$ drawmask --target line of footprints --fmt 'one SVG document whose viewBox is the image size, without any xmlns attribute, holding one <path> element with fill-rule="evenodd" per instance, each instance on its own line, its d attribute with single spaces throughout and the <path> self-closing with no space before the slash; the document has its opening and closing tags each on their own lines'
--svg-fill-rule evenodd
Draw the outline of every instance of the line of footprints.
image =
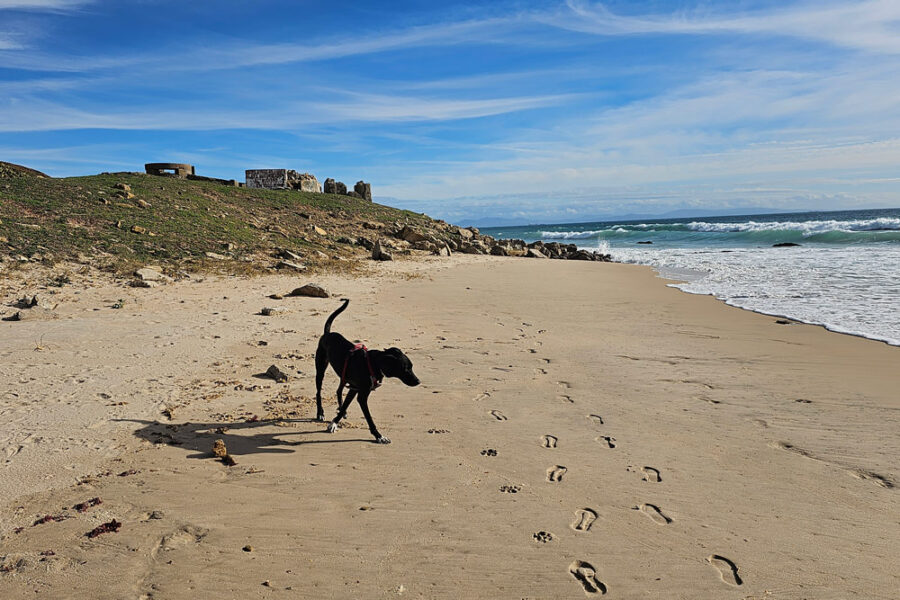
<svg viewBox="0 0 900 600">
<path fill-rule="evenodd" d="M 576 560 L 569 567 L 569 574 L 580 583 L 587 595 L 607 594 L 607 587 L 599 578 L 597 569 L 587 561 Z M 718 570 L 722 581 L 733 586 L 742 586 L 742 580 L 738 573 L 738 566 L 728 558 L 713 553 L 706 560 Z M 577 532 L 589 532 L 598 517 L 598 513 L 590 508 L 582 508 L 575 511 L 575 518 L 570 527 Z M 673 522 L 657 505 L 644 503 L 634 508 L 644 514 L 655 523 L 664 526 Z M 568 470 L 564 465 L 555 465 L 546 470 L 546 480 L 551 483 L 558 483 L 562 481 Z M 662 483 L 661 472 L 652 466 L 645 466 L 640 469 L 643 480 L 652 483 Z M 541 446 L 549 450 L 556 449 L 559 443 L 559 437 L 549 434 L 540 437 Z M 611 449 L 616 448 L 616 439 L 606 435 L 600 435 L 595 440 Z M 598 427 L 604 425 L 603 417 L 591 413 L 587 418 L 593 426 Z M 540 542 L 550 541 L 553 536 L 545 531 L 534 534 L 534 539 Z M 490 416 L 499 421 L 508 421 L 507 417 L 499 410 L 490 410 Z M 519 486 L 507 486 L 501 487 L 501 491 L 512 493 L 519 492 Z"/>
</svg>

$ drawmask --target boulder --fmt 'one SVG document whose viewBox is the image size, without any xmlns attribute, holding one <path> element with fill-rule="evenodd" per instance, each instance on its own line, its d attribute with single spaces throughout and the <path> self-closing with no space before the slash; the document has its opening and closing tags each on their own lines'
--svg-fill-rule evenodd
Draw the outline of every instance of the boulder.
<svg viewBox="0 0 900 600">
<path fill-rule="evenodd" d="M 281 249 L 277 255 L 280 258 L 291 261 L 297 261 L 301 260 L 301 256 L 296 253 L 286 249 Z"/>
<path fill-rule="evenodd" d="M 311 297 L 326 298 L 330 297 L 329 292 L 323 287 L 317 284 L 309 283 L 297 288 L 290 292 L 289 296 L 300 296 Z"/>
<path fill-rule="evenodd" d="M 341 236 L 336 239 L 336 242 L 339 243 L 350 245 L 356 245 L 358 241 L 354 238 L 346 236 Z"/>
<path fill-rule="evenodd" d="M 126 192 L 131 192 L 132 190 L 129 184 L 121 183 L 121 182 L 114 185 L 115 188 Z"/>
<path fill-rule="evenodd" d="M 570 260 L 584 260 L 591 261 L 596 260 L 593 253 L 589 252 L 585 250 L 576 250 L 575 252 L 571 252 L 565 257 Z"/>
<path fill-rule="evenodd" d="M 374 247 L 374 242 L 363 236 L 359 236 L 356 240 L 356 245 L 360 246 L 368 250 L 372 250 Z"/>
<path fill-rule="evenodd" d="M 435 255 L 445 257 L 451 257 L 451 251 L 448 245 L 446 244 L 436 249 L 432 253 Z"/>
<path fill-rule="evenodd" d="M 509 252 L 508 252 L 507 248 L 499 244 L 495 244 L 497 245 L 492 246 L 490 250 L 490 254 L 496 256 L 509 256 Z"/>
<path fill-rule="evenodd" d="M 336 181 L 332 178 L 326 178 L 323 185 L 323 192 L 326 194 L 336 194 Z"/>
<path fill-rule="evenodd" d="M 422 242 L 428 239 L 425 235 L 415 230 L 407 225 L 402 228 L 395 236 L 399 238 L 411 243 Z"/>
<path fill-rule="evenodd" d="M 393 260 L 392 254 L 386 251 L 383 247 L 381 238 L 375 242 L 372 252 L 372 259 L 380 261 L 388 261 Z"/>
<path fill-rule="evenodd" d="M 148 266 L 137 270 L 134 274 L 140 281 L 151 282 L 169 282 L 173 280 L 161 272 L 160 267 Z"/>
<path fill-rule="evenodd" d="M 538 258 L 547 259 L 548 257 L 536 248 L 529 248 L 526 252 L 525 256 L 529 258 Z"/>
<path fill-rule="evenodd" d="M 367 183 L 363 181 L 359 181 L 354 185 L 354 190 L 361 198 L 370 202 L 372 201 L 371 184 Z"/>
<path fill-rule="evenodd" d="M 464 240 L 471 240 L 474 234 L 471 230 L 463 228 L 456 228 L 456 233 Z"/>
<path fill-rule="evenodd" d="M 362 197 L 359 193 L 354 190 L 355 191 L 349 191 L 346 195 L 350 197 L 357 198 L 361 199 Z"/>
</svg>

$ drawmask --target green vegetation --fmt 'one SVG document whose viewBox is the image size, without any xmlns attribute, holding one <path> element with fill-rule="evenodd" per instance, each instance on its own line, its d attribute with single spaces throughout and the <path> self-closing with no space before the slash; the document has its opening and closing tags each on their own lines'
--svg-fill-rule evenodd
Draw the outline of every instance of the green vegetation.
<svg viewBox="0 0 900 600">
<path fill-rule="evenodd" d="M 246 272 L 267 267 L 266 260 L 279 250 L 289 250 L 304 256 L 304 264 L 315 264 L 318 250 L 330 256 L 349 256 L 362 253 L 360 248 L 336 241 L 342 236 L 375 238 L 376 234 L 369 229 L 399 222 L 425 226 L 432 221 L 426 216 L 348 197 L 283 190 L 265 190 L 229 187 L 217 183 L 126 173 L 55 179 L 6 163 L 0 164 L 0 255 L 55 262 L 63 260 L 89 260 L 103 268 L 120 272 L 148 262 L 186 270 L 217 270 Z M 229 260 L 210 260 L 205 254 L 211 252 Z"/>
</svg>

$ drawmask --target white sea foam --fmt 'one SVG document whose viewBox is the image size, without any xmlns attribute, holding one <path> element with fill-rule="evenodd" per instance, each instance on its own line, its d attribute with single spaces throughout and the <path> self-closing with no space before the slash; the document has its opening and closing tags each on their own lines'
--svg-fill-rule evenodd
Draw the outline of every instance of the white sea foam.
<svg viewBox="0 0 900 600">
<path fill-rule="evenodd" d="M 900 230 L 900 219 L 896 218 L 882 217 L 873 219 L 840 221 L 834 220 L 802 221 L 803 222 L 789 221 L 759 222 L 751 221 L 736 223 L 717 223 L 700 221 L 688 223 L 686 227 L 691 230 L 702 232 L 739 232 L 762 231 L 799 231 L 806 235 L 835 231 L 849 232 L 864 231 Z"/>
<path fill-rule="evenodd" d="M 824 248 L 804 247 L 785 249 L 761 248 L 736 248 L 726 251 L 718 249 L 612 249 L 613 258 L 618 261 L 651 265 L 664 275 L 672 276 L 673 272 L 686 274 L 687 281 L 672 285 L 690 293 L 713 295 L 731 305 L 767 314 L 781 316 L 824 326 L 830 330 L 858 335 L 900 346 L 900 246 L 886 245 L 881 247 L 851 248 Z"/>
<path fill-rule="evenodd" d="M 588 231 L 565 231 L 561 232 L 547 231 L 541 231 L 540 234 L 542 239 L 551 240 L 587 239 L 609 230 L 590 230 Z"/>
</svg>

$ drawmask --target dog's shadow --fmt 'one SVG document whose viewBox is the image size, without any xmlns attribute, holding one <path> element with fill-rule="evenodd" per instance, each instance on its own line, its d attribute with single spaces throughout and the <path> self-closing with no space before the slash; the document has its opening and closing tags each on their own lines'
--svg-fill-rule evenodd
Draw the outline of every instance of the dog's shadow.
<svg viewBox="0 0 900 600">
<path fill-rule="evenodd" d="M 157 421 L 134 419 L 113 419 L 117 422 L 135 423 L 140 425 L 133 433 L 137 437 L 155 444 L 165 444 L 195 452 L 187 455 L 187 458 L 210 458 L 215 440 L 222 440 L 225 444 L 229 455 L 236 456 L 270 453 L 293 453 L 292 447 L 308 444 L 327 444 L 357 442 L 373 443 L 371 438 L 337 438 L 324 429 L 324 424 L 313 419 L 291 419 L 247 421 L 243 422 L 183 423 L 164 423 Z M 275 426 L 276 422 L 289 423 L 307 423 L 319 426 L 316 430 L 304 431 L 288 428 L 275 432 L 266 432 L 246 433 L 250 430 Z M 328 439 L 304 439 L 291 441 L 280 439 L 287 436 L 321 436 Z"/>
</svg>

